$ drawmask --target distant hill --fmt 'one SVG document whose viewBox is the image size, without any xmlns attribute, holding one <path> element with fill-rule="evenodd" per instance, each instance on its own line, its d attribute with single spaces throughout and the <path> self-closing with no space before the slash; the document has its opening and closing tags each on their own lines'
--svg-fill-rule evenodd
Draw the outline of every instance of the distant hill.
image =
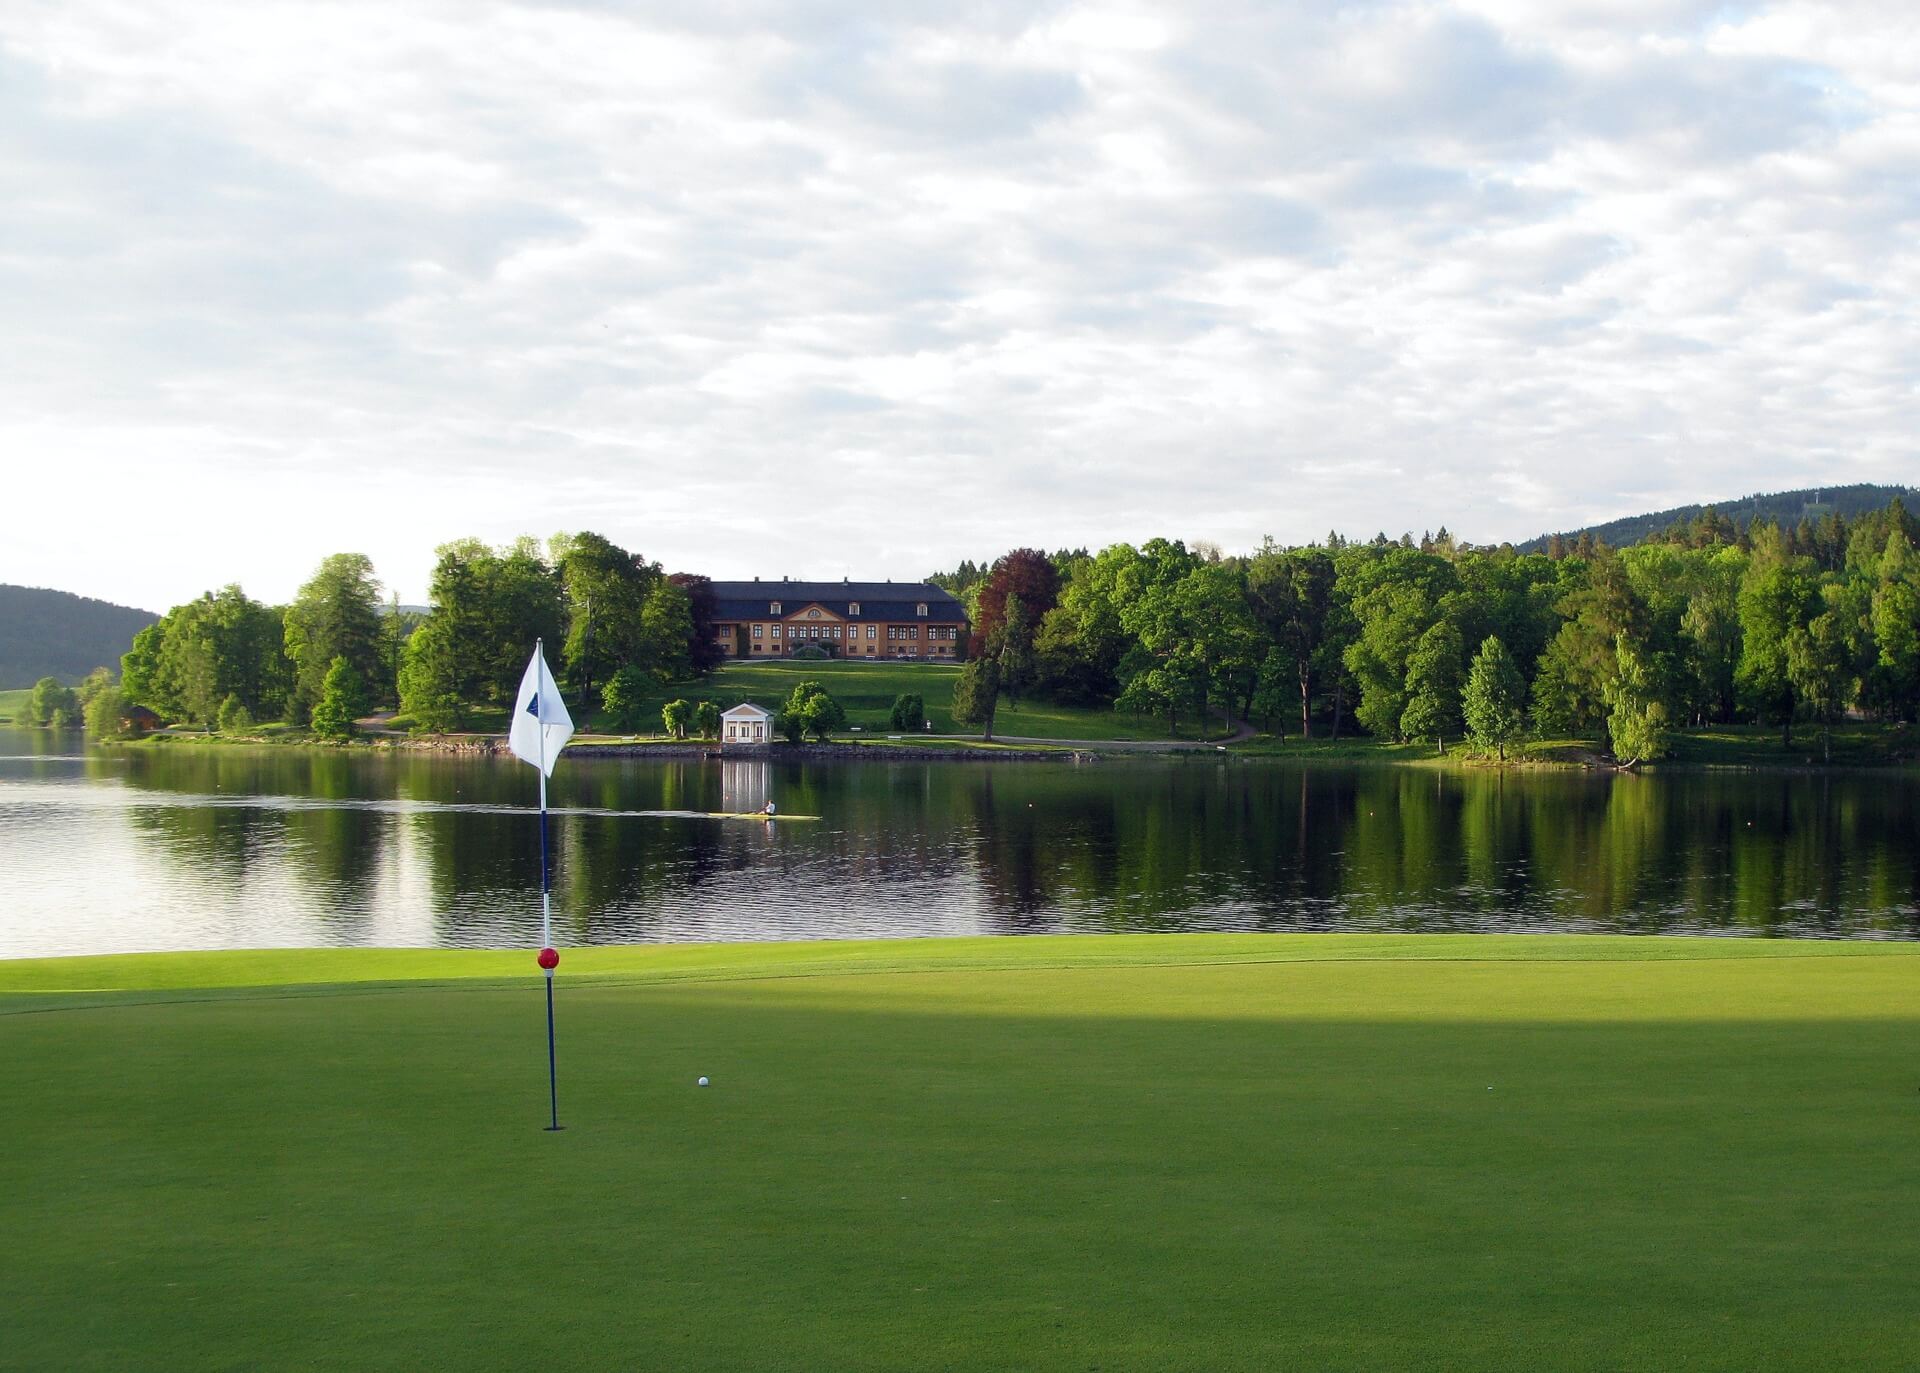
<svg viewBox="0 0 1920 1373">
<path fill-rule="evenodd" d="M 128 650 L 136 633 L 159 619 L 154 613 L 54 590 L 0 584 L 0 689 L 27 687 L 49 674 L 72 685 L 97 665 L 118 669 L 120 656 Z"/>
<path fill-rule="evenodd" d="M 1907 486 L 1860 484 L 1751 495 L 1710 503 L 1713 509 L 1743 525 L 1757 519 L 1792 527 L 1801 521 L 1838 513 L 1850 519 L 1884 507 L 1898 496 L 1914 503 L 1918 492 Z M 1586 533 L 1614 548 L 1625 547 L 1662 531 L 1679 521 L 1692 519 L 1709 507 L 1704 503 L 1633 516 L 1558 533 L 1569 542 Z M 1553 535 L 1547 533 L 1516 547 L 1523 552 L 1543 552 Z"/>
</svg>

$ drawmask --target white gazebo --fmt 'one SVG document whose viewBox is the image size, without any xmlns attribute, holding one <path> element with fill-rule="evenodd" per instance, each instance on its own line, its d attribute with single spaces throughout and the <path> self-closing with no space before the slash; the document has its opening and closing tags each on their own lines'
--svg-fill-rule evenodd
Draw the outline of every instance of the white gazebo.
<svg viewBox="0 0 1920 1373">
<path fill-rule="evenodd" d="M 721 740 L 723 748 L 727 746 L 756 745 L 764 746 L 771 743 L 773 735 L 773 717 L 771 712 L 750 703 L 742 703 L 722 712 Z"/>
</svg>

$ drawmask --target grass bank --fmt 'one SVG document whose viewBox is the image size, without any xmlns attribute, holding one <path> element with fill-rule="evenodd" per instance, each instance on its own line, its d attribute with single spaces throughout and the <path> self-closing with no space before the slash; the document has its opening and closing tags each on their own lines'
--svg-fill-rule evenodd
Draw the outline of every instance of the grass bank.
<svg viewBox="0 0 1920 1373">
<path fill-rule="evenodd" d="M 1509 936 L 1149 936 L 569 950 L 560 982 L 564 1133 L 546 1135 L 541 993 L 528 954 L 334 950 L 0 962 L 0 1090 L 11 1107 L 0 1171 L 2 1367 L 1343 1368 L 1906 1368 L 1920 1361 L 1909 1279 L 1920 1259 L 1920 1076 L 1920 949 L 1896 946 Z"/>
<path fill-rule="evenodd" d="M 12 725 L 24 710 L 31 692 L 31 688 L 0 690 L 0 724 Z"/>
</svg>

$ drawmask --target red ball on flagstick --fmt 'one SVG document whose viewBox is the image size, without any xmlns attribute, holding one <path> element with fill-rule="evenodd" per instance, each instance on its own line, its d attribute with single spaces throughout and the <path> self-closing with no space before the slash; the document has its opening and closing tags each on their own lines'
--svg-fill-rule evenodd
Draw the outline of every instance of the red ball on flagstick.
<svg viewBox="0 0 1920 1373">
<path fill-rule="evenodd" d="M 538 965 L 543 969 L 550 971 L 556 967 L 559 961 L 559 952 L 552 947 L 544 947 L 539 952 L 537 957 Z"/>
</svg>

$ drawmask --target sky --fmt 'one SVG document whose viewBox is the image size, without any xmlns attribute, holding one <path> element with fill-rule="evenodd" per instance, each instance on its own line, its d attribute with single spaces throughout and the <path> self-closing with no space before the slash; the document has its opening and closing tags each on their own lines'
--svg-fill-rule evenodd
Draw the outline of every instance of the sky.
<svg viewBox="0 0 1920 1373">
<path fill-rule="evenodd" d="M 1726 5 L 1663 0 L 1376 0 L 1348 5 L 1199 0 L 1161 6 L 714 0 L 704 3 L 291 3 L 269 0 L 9 0 L 0 17 L 0 578 L 159 609 L 229 582 L 284 601 L 328 552 L 364 551 L 403 601 L 422 601 L 437 544 L 592 529 L 668 567 L 721 577 L 908 578 L 1019 546 L 1095 546 L 1162 535 L 1223 546 L 1439 528 L 1486 543 L 1697 500 L 1811 485 L 1920 479 L 1920 34 L 1906 2 Z"/>
</svg>

